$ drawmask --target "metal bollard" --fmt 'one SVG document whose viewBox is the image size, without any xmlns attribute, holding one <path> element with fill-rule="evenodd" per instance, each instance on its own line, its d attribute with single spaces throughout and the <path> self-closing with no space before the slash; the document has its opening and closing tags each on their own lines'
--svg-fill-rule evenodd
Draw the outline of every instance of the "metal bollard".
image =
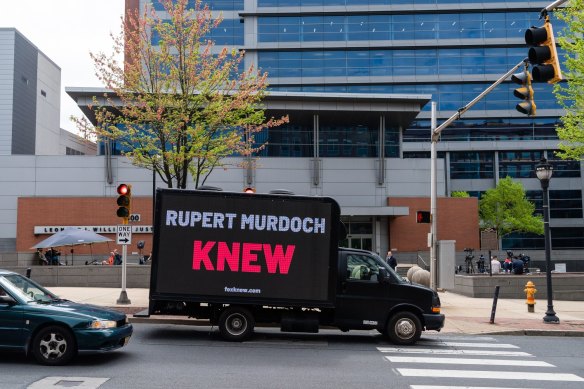
<svg viewBox="0 0 584 389">
<path fill-rule="evenodd" d="M 528 281 L 526 285 L 525 286 L 524 292 L 526 293 L 526 303 L 528 307 L 528 312 L 533 313 L 534 311 L 535 300 L 534 296 L 537 291 L 537 289 L 535 289 L 535 285 L 531 282 L 533 281 Z"/>
<path fill-rule="evenodd" d="M 30 279 L 31 275 L 31 270 L 32 270 L 30 267 L 26 269 L 26 277 Z"/>
<path fill-rule="evenodd" d="M 493 302 L 490 320 L 490 324 L 494 324 L 495 315 L 499 292 L 500 287 L 498 284 L 495 289 L 495 293 Z"/>
</svg>

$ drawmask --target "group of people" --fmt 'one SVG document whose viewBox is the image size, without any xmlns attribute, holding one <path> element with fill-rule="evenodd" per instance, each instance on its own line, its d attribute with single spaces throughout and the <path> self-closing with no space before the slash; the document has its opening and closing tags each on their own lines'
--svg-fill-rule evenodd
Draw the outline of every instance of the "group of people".
<svg viewBox="0 0 584 389">
<path fill-rule="evenodd" d="M 519 258 L 507 257 L 504 261 L 500 262 L 496 255 L 492 256 L 491 263 L 491 270 L 492 274 L 505 273 L 519 274 L 523 274 L 525 265 L 523 261 Z"/>
<path fill-rule="evenodd" d="M 114 250 L 110 252 L 110 255 L 106 260 L 102 261 L 102 265 L 121 265 L 122 263 L 122 258 L 121 254 L 118 253 L 117 249 L 114 249 Z"/>
<path fill-rule="evenodd" d="M 43 253 L 42 247 L 37 249 L 37 254 L 39 261 L 41 265 L 53 265 L 57 266 L 60 265 L 64 265 L 60 261 L 61 252 L 51 247 L 47 251 Z"/>
</svg>

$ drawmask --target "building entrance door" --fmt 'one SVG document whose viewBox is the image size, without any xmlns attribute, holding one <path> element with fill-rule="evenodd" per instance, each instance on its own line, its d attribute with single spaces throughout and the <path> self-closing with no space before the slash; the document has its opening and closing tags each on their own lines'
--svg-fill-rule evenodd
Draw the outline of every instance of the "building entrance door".
<svg viewBox="0 0 584 389">
<path fill-rule="evenodd" d="M 348 247 L 357 249 L 361 249 L 371 251 L 372 249 L 372 240 L 371 236 L 363 235 L 354 235 L 347 238 L 348 240 Z"/>
</svg>

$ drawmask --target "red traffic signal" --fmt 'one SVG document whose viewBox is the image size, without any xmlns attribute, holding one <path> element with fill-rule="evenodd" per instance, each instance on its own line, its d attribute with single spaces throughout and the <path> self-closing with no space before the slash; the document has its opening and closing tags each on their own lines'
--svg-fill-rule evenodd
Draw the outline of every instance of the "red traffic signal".
<svg viewBox="0 0 584 389">
<path fill-rule="evenodd" d="M 117 192 L 119 195 L 116 202 L 119 208 L 117 209 L 116 214 L 119 217 L 123 219 L 123 224 L 127 224 L 131 211 L 130 212 L 131 206 L 131 186 L 126 184 L 120 184 L 117 188 Z"/>
<path fill-rule="evenodd" d="M 419 223 L 430 223 L 431 221 L 431 213 L 428 211 L 417 211 L 416 216 L 416 222 Z"/>
<path fill-rule="evenodd" d="M 129 185 L 125 184 L 120 184 L 117 188 L 117 193 L 120 195 L 125 195 L 129 193 L 130 192 L 130 188 Z"/>
</svg>

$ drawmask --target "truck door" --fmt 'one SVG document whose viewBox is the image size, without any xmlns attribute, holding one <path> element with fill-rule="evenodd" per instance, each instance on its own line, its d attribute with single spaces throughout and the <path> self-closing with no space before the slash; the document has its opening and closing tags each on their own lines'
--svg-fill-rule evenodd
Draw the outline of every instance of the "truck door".
<svg viewBox="0 0 584 389">
<path fill-rule="evenodd" d="M 335 322 L 340 328 L 357 329 L 375 328 L 378 324 L 383 324 L 388 311 L 392 304 L 391 285 L 379 282 L 379 264 L 374 257 L 366 253 L 350 252 L 342 252 L 339 265 L 339 285 L 336 299 Z"/>
</svg>

